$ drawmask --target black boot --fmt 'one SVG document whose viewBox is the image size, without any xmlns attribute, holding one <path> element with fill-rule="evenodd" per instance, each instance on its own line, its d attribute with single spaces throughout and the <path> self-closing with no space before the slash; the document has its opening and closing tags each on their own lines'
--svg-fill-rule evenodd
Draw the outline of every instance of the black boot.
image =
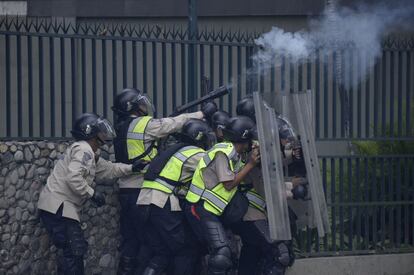
<svg viewBox="0 0 414 275">
<path fill-rule="evenodd" d="M 122 256 L 120 259 L 119 265 L 118 268 L 117 275 L 134 275 L 135 270 L 136 266 L 136 258 L 134 257 L 130 257 Z"/>
</svg>

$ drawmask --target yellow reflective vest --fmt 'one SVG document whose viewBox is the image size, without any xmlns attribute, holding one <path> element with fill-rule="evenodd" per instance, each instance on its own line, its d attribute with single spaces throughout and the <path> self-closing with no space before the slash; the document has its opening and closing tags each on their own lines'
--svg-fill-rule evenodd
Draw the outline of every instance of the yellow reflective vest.
<svg viewBox="0 0 414 275">
<path fill-rule="evenodd" d="M 202 173 L 204 168 L 208 166 L 218 152 L 222 152 L 228 156 L 230 169 L 234 171 L 234 166 L 231 160 L 236 153 L 232 143 L 218 143 L 210 149 L 200 161 L 194 174 L 186 198 L 189 202 L 194 203 L 198 202 L 200 199 L 204 200 L 204 208 L 208 211 L 218 216 L 220 216 L 234 195 L 238 188 L 234 188 L 229 191 L 225 189 L 223 183 L 218 183 L 211 190 L 207 189 L 204 182 Z"/>
<path fill-rule="evenodd" d="M 156 147 L 151 148 L 149 152 L 143 156 L 142 156 L 151 145 L 147 140 L 147 144 L 144 139 L 145 131 L 148 124 L 152 117 L 148 116 L 142 116 L 144 117 L 139 117 L 133 120 L 130 124 L 128 130 L 127 137 L 127 141 L 128 159 L 131 160 L 141 156 L 140 160 L 141 159 L 146 161 L 150 161 L 157 155 L 157 151 Z M 154 142 L 156 141 L 151 141 Z"/>
<path fill-rule="evenodd" d="M 190 181 L 192 177 L 189 177 L 185 179 L 181 179 L 184 163 L 190 158 L 196 154 L 205 152 L 204 150 L 198 147 L 194 146 L 185 146 L 172 155 L 173 156 L 169 159 L 159 175 L 160 176 L 153 181 L 149 180 L 144 180 L 142 188 L 155 189 L 166 193 L 171 194 L 176 187 L 184 185 Z"/>
</svg>

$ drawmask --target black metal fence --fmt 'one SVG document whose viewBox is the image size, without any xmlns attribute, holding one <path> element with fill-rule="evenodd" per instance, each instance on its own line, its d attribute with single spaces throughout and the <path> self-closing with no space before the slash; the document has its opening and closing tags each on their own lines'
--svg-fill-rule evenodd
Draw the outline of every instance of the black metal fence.
<svg viewBox="0 0 414 275">
<path fill-rule="evenodd" d="M 414 39 L 391 38 L 384 41 L 382 57 L 378 60 L 361 60 L 352 49 L 341 52 L 343 66 L 348 66 L 353 73 L 361 69 L 361 62 L 370 62 L 374 65 L 365 79 L 355 86 L 355 73 L 342 76 L 348 89 L 341 89 L 335 80 L 335 59 L 338 55 L 333 52 L 318 52 L 314 60 L 301 65 L 292 64 L 286 57 L 279 66 L 247 76 L 246 71 L 252 69 L 252 56 L 257 49 L 253 43 L 258 34 L 235 33 L 210 30 L 200 31 L 196 40 L 188 40 L 186 30 L 172 27 L 83 23 L 79 24 L 59 19 L 0 18 L 0 139 L 44 139 L 69 137 L 72 121 L 82 112 L 93 111 L 111 119 L 113 115 L 110 109 L 114 96 L 125 87 L 136 87 L 148 93 L 154 101 L 159 116 L 169 115 L 176 106 L 200 95 L 203 77 L 208 77 L 212 87 L 231 83 L 233 93 L 218 101 L 221 107 L 233 113 L 238 99 L 255 90 L 278 92 L 309 89 L 314 90 L 315 124 L 317 139 L 321 141 L 350 141 L 354 140 L 383 141 L 413 141 L 414 105 Z M 404 251 L 413 247 L 414 226 L 413 191 L 414 180 L 413 155 L 396 155 L 374 156 L 320 156 L 321 165 L 332 225 L 332 233 L 320 240 L 312 229 L 302 231 L 296 239 L 303 255 L 347 253 Z M 196 81 L 198 90 L 189 90 L 190 81 Z M 190 48 L 195 49 L 195 58 L 189 58 Z M 342 93 L 346 93 L 348 100 L 344 105 Z"/>
</svg>

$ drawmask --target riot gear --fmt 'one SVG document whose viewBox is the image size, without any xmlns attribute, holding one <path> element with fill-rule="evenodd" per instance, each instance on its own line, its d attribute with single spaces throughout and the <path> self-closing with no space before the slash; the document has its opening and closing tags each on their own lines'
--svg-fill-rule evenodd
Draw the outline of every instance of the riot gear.
<svg viewBox="0 0 414 275">
<path fill-rule="evenodd" d="M 249 117 L 243 116 L 237 116 L 235 117 L 230 119 L 228 123 L 224 129 L 223 130 L 222 129 L 225 140 L 227 140 L 231 142 L 248 142 L 252 140 L 254 131 L 255 124 L 253 120 L 252 121 Z"/>
<path fill-rule="evenodd" d="M 211 118 L 211 127 L 215 130 L 220 128 L 221 129 L 225 128 L 225 127 L 228 122 L 230 118 L 230 116 L 227 112 L 219 110 L 214 113 Z"/>
<path fill-rule="evenodd" d="M 108 140 L 112 140 L 116 135 L 114 129 L 109 121 L 93 113 L 84 113 L 76 120 L 71 131 L 73 137 L 77 140 L 84 140 L 86 141 L 96 137 L 103 142 Z"/>
<path fill-rule="evenodd" d="M 239 101 L 236 108 L 236 112 L 238 116 L 246 116 L 255 121 L 255 113 L 254 104 L 252 96 L 247 96 L 240 101 Z"/>
<path fill-rule="evenodd" d="M 141 91 L 134 88 L 127 88 L 123 90 L 122 91 L 122 92 L 115 97 L 114 102 L 114 106 L 111 107 L 112 110 L 119 115 L 129 115 L 132 111 L 136 111 L 138 110 L 138 106 L 139 98 L 142 93 Z"/>
<path fill-rule="evenodd" d="M 185 123 L 181 131 L 178 135 L 180 140 L 186 143 L 193 145 L 198 146 L 207 150 L 209 139 L 208 135 L 210 131 L 210 129 L 207 123 L 202 120 L 196 119 L 191 119 Z"/>
</svg>

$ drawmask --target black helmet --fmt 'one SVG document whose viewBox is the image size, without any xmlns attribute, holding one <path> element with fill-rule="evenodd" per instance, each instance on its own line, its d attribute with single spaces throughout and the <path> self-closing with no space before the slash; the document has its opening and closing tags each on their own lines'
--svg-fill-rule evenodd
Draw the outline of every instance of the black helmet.
<svg viewBox="0 0 414 275">
<path fill-rule="evenodd" d="M 279 138 L 282 139 L 286 139 L 291 140 L 295 139 L 296 136 L 291 125 L 288 120 L 280 115 L 277 118 L 278 128 L 279 134 Z"/>
<path fill-rule="evenodd" d="M 207 149 L 207 148 L 209 141 L 209 134 L 211 130 L 207 123 L 205 121 L 198 119 L 191 119 L 185 123 L 182 128 L 181 133 L 180 131 L 179 137 L 182 141 Z"/>
<path fill-rule="evenodd" d="M 109 121 L 93 113 L 84 113 L 76 120 L 71 131 L 72 136 L 77 140 L 89 140 L 97 136 L 102 142 L 106 140 L 112 140 L 116 135 L 114 129 Z"/>
<path fill-rule="evenodd" d="M 126 88 L 119 94 L 115 97 L 114 101 L 114 105 L 111 109 L 115 112 L 120 115 L 129 115 L 133 111 L 139 112 L 143 115 L 148 115 L 148 109 L 152 109 L 153 112 L 153 107 L 151 102 L 148 97 L 138 90 L 134 88 Z"/>
<path fill-rule="evenodd" d="M 227 140 L 231 142 L 247 142 L 251 141 L 253 137 L 253 133 L 255 126 L 255 124 L 253 120 L 246 116 L 238 116 L 231 118 L 225 128 L 222 130 L 224 135 L 225 140 Z"/>
<path fill-rule="evenodd" d="M 249 95 L 239 101 L 236 107 L 236 112 L 238 116 L 246 116 L 255 121 L 255 113 L 254 104 L 252 96 Z"/>
<path fill-rule="evenodd" d="M 230 118 L 230 114 L 224 111 L 219 110 L 214 113 L 211 118 L 211 125 L 214 131 L 215 130 L 219 128 L 223 129 L 226 125 L 228 122 Z"/>
</svg>

